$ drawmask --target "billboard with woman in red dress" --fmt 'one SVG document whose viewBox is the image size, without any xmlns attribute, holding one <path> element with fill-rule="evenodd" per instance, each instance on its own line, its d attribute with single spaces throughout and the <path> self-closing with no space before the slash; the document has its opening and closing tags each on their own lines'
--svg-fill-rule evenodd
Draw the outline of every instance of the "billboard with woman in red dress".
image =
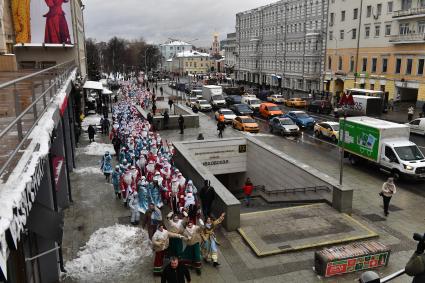
<svg viewBox="0 0 425 283">
<path fill-rule="evenodd" d="M 43 16 L 46 17 L 45 33 L 45 37 L 44 42 L 47 43 L 59 43 L 71 44 L 71 40 L 68 25 L 62 5 L 67 4 L 70 0 L 45 0 L 46 4 L 49 9 L 48 13 Z"/>
</svg>

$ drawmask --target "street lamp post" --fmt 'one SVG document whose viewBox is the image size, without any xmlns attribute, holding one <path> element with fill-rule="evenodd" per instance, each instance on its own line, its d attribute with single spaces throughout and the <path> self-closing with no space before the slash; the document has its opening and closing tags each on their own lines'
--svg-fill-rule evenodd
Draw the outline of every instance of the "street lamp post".
<svg viewBox="0 0 425 283">
<path fill-rule="evenodd" d="M 147 52 L 151 47 L 152 46 L 148 46 L 145 50 L 145 69 L 146 75 L 148 73 L 147 66 Z"/>
</svg>

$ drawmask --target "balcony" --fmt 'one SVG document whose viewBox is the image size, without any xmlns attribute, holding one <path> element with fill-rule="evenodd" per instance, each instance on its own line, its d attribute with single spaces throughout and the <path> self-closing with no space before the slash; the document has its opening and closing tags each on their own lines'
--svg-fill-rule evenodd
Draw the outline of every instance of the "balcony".
<svg viewBox="0 0 425 283">
<path fill-rule="evenodd" d="M 425 7 L 418 7 L 416 8 L 412 8 L 404 10 L 395 11 L 393 14 L 393 18 L 401 19 L 416 18 L 421 17 L 425 17 Z"/>
<path fill-rule="evenodd" d="M 421 34 L 403 34 L 395 35 L 391 36 L 389 41 L 395 44 L 404 44 L 421 43 L 425 43 L 425 35 L 420 33 Z"/>
</svg>

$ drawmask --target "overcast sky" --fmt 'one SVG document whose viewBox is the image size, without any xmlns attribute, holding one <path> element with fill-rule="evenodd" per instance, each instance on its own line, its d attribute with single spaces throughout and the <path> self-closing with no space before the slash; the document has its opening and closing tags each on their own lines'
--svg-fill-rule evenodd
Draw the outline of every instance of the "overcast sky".
<svg viewBox="0 0 425 283">
<path fill-rule="evenodd" d="M 217 31 L 221 39 L 225 38 L 227 33 L 234 32 L 235 27 L 236 13 L 278 1 L 276 0 L 117 0 L 83 0 L 86 7 L 85 12 L 86 36 L 101 41 L 105 41 L 114 36 L 122 37 L 128 39 L 143 37 L 148 43 L 163 43 L 170 37 L 188 41 L 199 39 L 193 42 L 194 45 L 206 47 L 211 45 L 213 32 Z"/>
</svg>

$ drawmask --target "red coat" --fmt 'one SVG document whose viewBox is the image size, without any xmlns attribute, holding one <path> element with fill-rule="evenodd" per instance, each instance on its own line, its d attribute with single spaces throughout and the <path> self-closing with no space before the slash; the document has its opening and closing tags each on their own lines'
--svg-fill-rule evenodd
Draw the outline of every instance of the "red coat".
<svg viewBox="0 0 425 283">
<path fill-rule="evenodd" d="M 244 194 L 248 196 L 250 196 L 251 195 L 254 188 L 252 184 L 245 184 L 243 187 Z"/>
</svg>

